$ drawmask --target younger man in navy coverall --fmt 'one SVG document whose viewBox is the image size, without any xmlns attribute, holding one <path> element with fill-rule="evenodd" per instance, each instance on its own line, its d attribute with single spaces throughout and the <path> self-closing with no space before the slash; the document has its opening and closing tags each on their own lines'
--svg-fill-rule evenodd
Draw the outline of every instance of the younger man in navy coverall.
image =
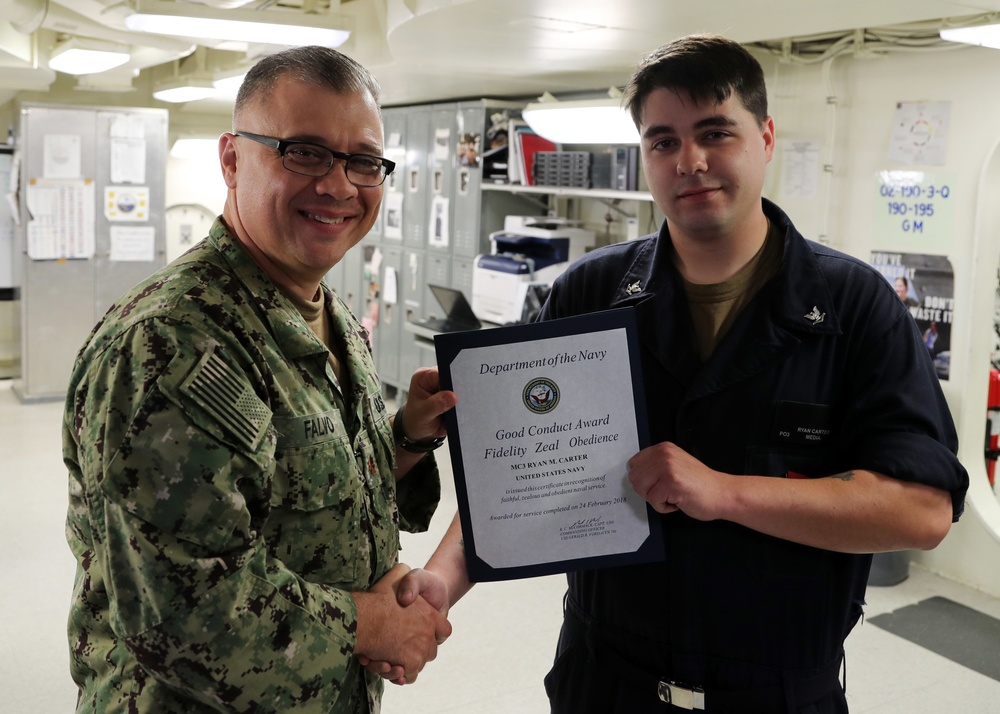
<svg viewBox="0 0 1000 714">
<path fill-rule="evenodd" d="M 658 234 L 592 251 L 557 280 L 539 319 L 543 320 L 631 305 L 637 310 L 651 442 L 629 461 L 629 481 L 662 517 L 665 563 L 570 573 L 564 623 L 555 663 L 545 682 L 554 713 L 640 714 L 692 708 L 715 712 L 840 714 L 848 709 L 840 677 L 845 639 L 861 615 L 872 552 L 935 548 L 961 513 L 969 478 L 956 457 L 957 437 L 946 403 L 915 324 L 889 284 L 863 262 L 803 238 L 779 208 L 761 197 L 766 165 L 774 155 L 775 139 L 761 67 L 743 47 L 718 36 L 690 36 L 665 45 L 641 62 L 623 97 L 639 129 L 644 171 L 654 200 L 667 217 Z M 399 590 L 402 603 L 420 593 L 446 610 L 469 589 L 457 520 L 423 571 L 412 571 Z"/>
</svg>

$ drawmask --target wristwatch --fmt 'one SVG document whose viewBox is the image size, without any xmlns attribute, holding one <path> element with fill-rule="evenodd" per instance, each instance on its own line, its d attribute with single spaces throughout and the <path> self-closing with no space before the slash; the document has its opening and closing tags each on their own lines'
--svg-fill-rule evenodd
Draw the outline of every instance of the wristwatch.
<svg viewBox="0 0 1000 714">
<path fill-rule="evenodd" d="M 425 453 L 430 452 L 440 447 L 446 438 L 442 437 L 417 441 L 410 440 L 404 433 L 402 416 L 405 405 L 403 405 L 397 411 L 392 424 L 392 431 L 395 444 L 406 451 L 413 453 Z"/>
</svg>

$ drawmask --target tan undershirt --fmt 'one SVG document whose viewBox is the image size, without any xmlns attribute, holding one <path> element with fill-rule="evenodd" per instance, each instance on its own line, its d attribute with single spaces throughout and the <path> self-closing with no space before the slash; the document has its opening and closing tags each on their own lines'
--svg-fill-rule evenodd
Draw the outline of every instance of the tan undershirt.
<svg viewBox="0 0 1000 714">
<path fill-rule="evenodd" d="M 344 381 L 344 375 L 339 355 L 339 348 L 332 340 L 333 331 L 331 327 L 331 317 L 325 308 L 323 291 L 319 291 L 315 300 L 310 301 L 289 293 L 284 293 L 293 304 L 316 336 L 328 349 L 328 359 L 343 393 L 346 393 L 347 386 Z"/>
<path fill-rule="evenodd" d="M 684 289 L 687 296 L 701 359 L 707 361 L 745 307 L 757 293 L 779 271 L 783 255 L 783 235 L 769 223 L 767 236 L 761 248 L 748 263 L 727 280 L 717 284 L 699 285 L 683 279 Z"/>
</svg>

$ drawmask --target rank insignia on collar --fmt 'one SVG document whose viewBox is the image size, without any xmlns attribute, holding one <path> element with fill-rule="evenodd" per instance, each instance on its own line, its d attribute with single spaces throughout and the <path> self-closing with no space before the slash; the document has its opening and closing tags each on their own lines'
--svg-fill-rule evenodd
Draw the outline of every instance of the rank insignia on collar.
<svg viewBox="0 0 1000 714">
<path fill-rule="evenodd" d="M 630 296 L 633 295 L 641 291 L 640 281 L 636 281 L 626 286 L 625 293 Z"/>
<path fill-rule="evenodd" d="M 819 324 L 823 322 L 825 318 L 825 313 L 820 312 L 817 306 L 814 306 L 811 311 L 804 316 L 804 318 L 812 322 L 814 326 Z"/>
</svg>

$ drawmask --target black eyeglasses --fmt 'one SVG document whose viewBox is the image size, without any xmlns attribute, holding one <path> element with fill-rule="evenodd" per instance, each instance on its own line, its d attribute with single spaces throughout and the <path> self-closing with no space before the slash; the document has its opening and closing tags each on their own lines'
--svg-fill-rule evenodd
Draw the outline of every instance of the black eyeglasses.
<svg viewBox="0 0 1000 714">
<path fill-rule="evenodd" d="M 332 169 L 335 159 L 343 160 L 347 179 L 353 184 L 360 187 L 376 187 L 382 184 L 386 177 L 395 169 L 395 162 L 382 157 L 364 154 L 351 154 L 335 151 L 320 145 L 300 141 L 279 139 L 245 132 L 236 131 L 234 134 L 276 149 L 280 154 L 283 167 L 287 170 L 302 175 L 316 177 L 326 176 Z"/>
</svg>

